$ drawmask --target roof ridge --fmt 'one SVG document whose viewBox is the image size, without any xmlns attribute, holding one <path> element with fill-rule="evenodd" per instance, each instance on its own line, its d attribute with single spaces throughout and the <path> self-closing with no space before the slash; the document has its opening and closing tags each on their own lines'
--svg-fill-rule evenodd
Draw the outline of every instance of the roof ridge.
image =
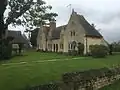
<svg viewBox="0 0 120 90">
<path fill-rule="evenodd" d="M 55 28 L 57 28 L 67 26 L 67 23 L 66 25 L 62 25 Z"/>
</svg>

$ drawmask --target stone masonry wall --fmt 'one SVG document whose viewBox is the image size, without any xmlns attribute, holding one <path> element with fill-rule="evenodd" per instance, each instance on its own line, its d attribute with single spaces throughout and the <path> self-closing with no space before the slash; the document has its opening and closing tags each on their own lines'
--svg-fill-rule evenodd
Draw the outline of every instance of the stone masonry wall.
<svg viewBox="0 0 120 90">
<path fill-rule="evenodd" d="M 116 67 L 118 68 L 114 68 L 108 69 L 109 68 L 94 69 L 86 71 L 80 72 L 66 73 L 62 75 L 62 81 L 57 82 L 43 85 L 38 86 L 27 89 L 30 90 L 97 90 L 103 87 L 113 83 L 118 80 L 120 79 L 120 67 Z"/>
</svg>

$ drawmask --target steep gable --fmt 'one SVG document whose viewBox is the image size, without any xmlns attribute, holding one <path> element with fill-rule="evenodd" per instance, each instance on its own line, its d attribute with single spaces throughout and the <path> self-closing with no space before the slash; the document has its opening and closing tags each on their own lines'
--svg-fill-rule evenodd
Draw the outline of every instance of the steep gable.
<svg viewBox="0 0 120 90">
<path fill-rule="evenodd" d="M 98 37 L 102 37 L 102 35 L 92 26 L 86 21 L 88 20 L 84 20 L 86 19 L 81 15 L 79 15 L 77 14 L 78 19 L 80 24 L 81 24 L 84 29 L 86 33 L 86 36 L 93 36 Z"/>
</svg>

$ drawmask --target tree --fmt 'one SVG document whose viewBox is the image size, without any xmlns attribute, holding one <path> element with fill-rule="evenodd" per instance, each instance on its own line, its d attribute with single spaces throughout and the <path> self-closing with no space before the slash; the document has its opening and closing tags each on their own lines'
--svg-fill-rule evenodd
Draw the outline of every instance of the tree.
<svg viewBox="0 0 120 90">
<path fill-rule="evenodd" d="M 3 23 L 0 23 L 1 25 L 0 24 L 1 28 L 0 26 L 1 31 L 0 33 L 0 37 L 2 44 L 0 44 L 1 45 L 2 45 L 4 46 L 0 46 L 2 47 L 5 46 L 4 50 L 6 51 L 9 44 L 9 42 L 8 40 L 7 44 L 4 44 L 5 39 L 4 41 L 3 37 L 5 36 L 5 33 L 9 24 L 11 24 L 15 26 L 18 25 L 22 25 L 27 28 L 25 29 L 27 30 L 31 30 L 33 28 L 38 27 L 42 24 L 43 26 L 46 22 L 51 21 L 56 19 L 54 18 L 58 15 L 55 13 L 49 12 L 52 8 L 52 6 L 47 6 L 45 2 L 41 0 L 8 0 L 8 4 L 8 8 L 10 12 L 9 11 L 8 17 L 5 17 L 5 23 L 4 25 L 3 18 L 3 14 L 5 10 L 6 4 L 7 6 L 6 2 L 7 0 L 2 0 L 0 7 L 0 21 Z M 3 52 L 2 48 L 0 48 L 0 52 Z M 1 57 L 6 56 L 4 55 L 2 56 L 2 53 L 1 56 Z"/>
<path fill-rule="evenodd" d="M 83 44 L 79 42 L 77 47 L 78 49 L 78 53 L 79 55 L 83 55 L 84 51 L 84 44 Z"/>
<path fill-rule="evenodd" d="M 32 30 L 36 29 L 36 28 L 40 28 L 41 27 L 41 25 L 45 25 L 47 23 L 51 21 L 55 21 L 55 18 L 57 15 L 56 13 L 53 13 L 49 11 L 52 9 L 52 6 L 46 5 L 46 3 L 43 1 L 42 0 L 38 0 L 36 2 L 34 0 L 29 0 L 26 2 L 26 4 L 24 4 L 25 3 L 25 0 L 22 0 L 22 1 L 21 0 L 10 0 L 10 2 L 9 5 L 10 7 L 14 7 L 14 8 L 11 8 L 11 11 L 13 11 L 8 14 L 11 15 L 10 17 L 13 17 L 14 15 L 13 14 L 16 13 L 16 15 L 15 15 L 16 16 L 16 15 L 21 15 L 19 17 L 16 17 L 16 18 L 15 17 L 12 23 L 13 25 L 23 25 L 26 28 L 26 31 L 25 32 L 29 33 L 29 40 L 30 38 L 33 39 L 34 36 L 31 38 L 31 33 L 32 33 Z M 21 9 L 19 11 L 20 14 L 17 14 L 19 12 L 17 11 L 17 7 L 19 9 L 19 8 L 23 8 L 23 6 L 22 5 L 24 5 L 26 8 L 25 8 L 26 10 L 23 9 Z M 11 21 L 9 20 L 10 18 L 8 18 L 8 21 Z M 16 8 L 14 7 L 16 5 Z M 34 45 L 36 42 L 34 42 Z M 22 12 L 23 14 L 20 13 Z M 18 3 L 16 4 L 16 3 Z M 18 7 L 18 6 L 20 6 Z M 15 10 L 14 9 L 15 8 Z M 27 11 L 25 12 L 25 11 Z M 32 43 L 33 44 L 33 42 Z M 15 4 L 15 5 L 14 4 Z M 27 8 L 27 9 L 26 9 Z M 29 9 L 28 8 L 29 8 Z M 36 40 L 35 40 L 36 41 Z"/>
<path fill-rule="evenodd" d="M 116 42 L 114 42 L 111 44 L 113 47 L 113 52 L 120 52 L 120 41 Z"/>
<path fill-rule="evenodd" d="M 30 41 L 33 47 L 36 47 L 37 45 L 37 37 L 39 29 L 38 27 L 37 29 L 36 29 L 31 32 L 31 36 Z"/>
<path fill-rule="evenodd" d="M 113 45 L 111 44 L 109 44 L 109 54 L 112 55 L 113 53 L 112 54 L 113 50 Z"/>
<path fill-rule="evenodd" d="M 7 0 L 1 0 L 0 5 L 0 40 L 1 40 L 4 33 L 5 33 L 4 30 L 4 19 L 3 21 L 4 16 L 4 12 L 6 8 L 7 2 Z"/>
<path fill-rule="evenodd" d="M 58 15 L 55 13 L 50 12 L 50 11 L 52 8 L 53 7 L 49 5 L 45 5 L 47 4 L 43 1 L 41 0 L 10 0 L 9 4 L 10 12 L 9 11 L 9 16 L 6 21 L 6 25 L 10 24 L 12 22 L 13 25 L 23 25 L 26 29 L 27 32 L 31 32 L 30 31 L 35 29 L 36 28 L 40 28 L 40 26 L 45 24 L 46 22 L 50 21 L 54 21 L 56 16 Z"/>
<path fill-rule="evenodd" d="M 7 0 L 1 0 L 1 2 L 0 2 L 0 59 L 2 59 L 3 58 L 3 55 L 5 58 L 8 58 L 9 56 L 8 54 L 10 49 L 7 48 L 7 47 L 5 47 L 6 43 L 7 40 L 4 40 L 3 36 L 4 37 L 5 32 L 4 32 L 4 20 L 3 19 L 4 18 L 4 12 L 6 8 L 6 5 L 7 5 Z M 8 45 L 8 47 L 11 45 Z M 8 50 L 8 51 L 5 51 L 5 50 Z M 5 55 L 5 53 L 7 54 Z M 5 41 L 3 42 L 3 41 Z M 7 56 L 6 56 L 7 55 Z"/>
</svg>

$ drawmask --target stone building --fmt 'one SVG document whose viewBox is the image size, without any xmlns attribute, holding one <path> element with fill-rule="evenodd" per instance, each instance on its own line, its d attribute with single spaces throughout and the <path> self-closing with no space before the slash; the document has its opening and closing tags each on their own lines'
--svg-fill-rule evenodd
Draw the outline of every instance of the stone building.
<svg viewBox="0 0 120 90">
<path fill-rule="evenodd" d="M 88 51 L 89 53 L 89 46 L 92 45 L 98 44 L 101 45 L 99 44 L 107 45 L 107 44 L 103 37 L 93 26 L 89 24 L 85 18 L 83 16 L 78 14 L 73 10 L 71 16 L 67 25 L 63 25 L 63 26 L 56 27 L 56 23 L 51 21 L 49 26 L 41 26 L 41 28 L 38 33 L 37 42 L 37 49 L 44 50 L 46 50 L 56 52 L 68 52 L 68 50 L 76 49 L 77 51 L 77 47 L 78 43 L 80 43 L 84 44 L 84 53 L 85 55 Z"/>
</svg>

